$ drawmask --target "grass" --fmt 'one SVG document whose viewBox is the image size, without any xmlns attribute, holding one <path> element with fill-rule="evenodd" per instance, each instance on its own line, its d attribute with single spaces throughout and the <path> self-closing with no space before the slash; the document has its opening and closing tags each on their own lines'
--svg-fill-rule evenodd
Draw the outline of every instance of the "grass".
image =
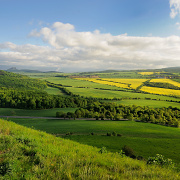
<svg viewBox="0 0 180 180">
<path fill-rule="evenodd" d="M 59 89 L 51 87 L 48 87 L 44 90 L 49 94 L 57 95 L 61 95 L 65 96 L 65 94 Z"/>
<path fill-rule="evenodd" d="M 151 94 L 135 93 L 131 92 L 119 91 L 103 90 L 95 89 L 81 88 L 67 87 L 67 89 L 75 94 L 79 94 L 81 96 L 88 97 L 103 98 L 107 98 L 111 99 L 116 98 L 139 98 L 143 99 L 148 98 L 161 100 L 165 101 L 166 100 L 172 101 L 171 100 L 175 101 L 179 101 L 180 100 L 179 98 L 175 98 L 166 96 L 155 95 Z"/>
<path fill-rule="evenodd" d="M 166 168 L 162 168 L 158 166 L 148 165 L 143 161 L 136 160 L 126 157 L 122 157 L 116 153 L 99 153 L 99 149 L 60 138 L 54 136 L 17 125 L 14 123 L 0 120 L 0 168 L 0 179 L 4 180 L 9 179 L 51 179 L 55 180 L 62 179 L 84 179 L 88 180 L 103 179 L 118 179 L 116 180 L 145 179 L 154 180 L 159 178 L 165 180 L 176 180 L 180 177 L 176 170 Z"/>
<path fill-rule="evenodd" d="M 66 112 L 64 113 L 71 112 L 76 112 L 74 111 L 78 108 L 57 108 L 51 109 L 35 110 L 30 110 L 22 109 L 6 108 L 0 108 L 0 115 L 3 116 L 26 116 L 43 117 L 56 117 L 56 112 L 61 111 Z"/>
<path fill-rule="evenodd" d="M 125 145 L 127 145 L 134 149 L 137 154 L 147 159 L 150 156 L 155 156 L 155 154 L 162 154 L 167 157 L 172 159 L 180 165 L 180 158 L 179 154 L 180 144 L 180 129 L 176 128 L 162 126 L 153 124 L 145 123 L 141 123 L 129 121 L 94 121 L 72 120 L 49 120 L 29 119 L 25 120 L 21 119 L 12 119 L 12 121 L 25 126 L 30 127 L 47 132 L 47 133 L 56 134 L 75 141 L 93 146 L 99 147 L 105 146 L 110 151 L 115 152 L 119 152 L 121 148 Z M 120 137 L 111 137 L 105 136 L 107 132 L 112 132 L 114 131 L 123 135 Z M 64 136 L 67 132 L 71 132 L 74 134 L 71 136 Z M 89 134 L 92 132 L 96 134 L 93 136 Z"/>
<path fill-rule="evenodd" d="M 130 99 L 132 100 L 128 100 L 114 101 L 114 102 L 118 104 L 129 105 L 145 106 L 153 107 L 155 108 L 170 107 L 168 106 L 176 107 L 180 109 L 180 103 L 171 102 L 163 101 L 150 100 L 146 100 L 140 99 L 142 100 L 134 100 Z"/>
<path fill-rule="evenodd" d="M 46 80 L 52 83 L 59 84 L 61 84 L 65 86 L 80 87 L 93 88 L 97 88 L 112 89 L 122 90 L 123 89 L 118 87 L 106 85 L 105 84 L 101 84 L 93 82 L 82 80 L 68 78 L 58 77 L 49 77 L 51 78 L 46 78 Z"/>
</svg>

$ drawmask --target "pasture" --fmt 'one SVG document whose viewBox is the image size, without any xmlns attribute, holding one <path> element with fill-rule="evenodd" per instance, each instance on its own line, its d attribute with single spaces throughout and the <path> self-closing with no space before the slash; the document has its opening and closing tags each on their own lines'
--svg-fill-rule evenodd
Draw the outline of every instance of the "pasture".
<svg viewBox="0 0 180 180">
<path fill-rule="evenodd" d="M 54 179 L 52 180 L 61 179 L 85 179 L 89 180 L 106 179 L 119 179 L 117 180 L 126 179 L 159 179 L 159 177 L 164 180 L 179 180 L 179 174 L 177 170 L 172 168 L 155 166 L 156 165 L 149 165 L 144 161 L 137 160 L 127 157 L 123 157 L 118 153 L 105 152 L 98 148 L 82 144 L 58 137 L 53 136 L 49 134 L 21 126 L 11 122 L 0 120 L 1 144 L 0 178 L 1 180 L 13 179 Z"/>
<path fill-rule="evenodd" d="M 117 87 L 104 84 L 101 84 L 89 81 L 82 79 L 73 79 L 69 78 L 55 77 L 52 77 L 44 79 L 52 83 L 57 84 L 61 84 L 66 87 L 66 86 L 69 87 L 67 86 L 72 87 L 77 87 L 92 88 L 96 88 L 101 89 L 99 88 L 109 89 L 113 89 L 122 90 L 122 88 Z"/>
<path fill-rule="evenodd" d="M 108 151 L 119 152 L 124 145 L 127 145 L 133 149 L 136 153 L 136 155 L 142 156 L 147 159 L 150 156 L 155 156 L 155 154 L 163 154 L 165 157 L 173 159 L 176 163 L 180 163 L 179 148 L 180 150 L 180 129 L 178 128 L 167 127 L 159 125 L 147 123 L 143 123 L 130 121 L 103 121 L 71 120 L 58 120 L 36 119 L 10 119 L 19 124 L 49 133 L 57 135 L 62 137 L 66 139 L 70 139 L 77 142 L 101 148 L 102 147 L 106 147 Z M 107 132 L 112 132 L 114 131 L 122 135 L 121 137 L 117 136 L 106 136 Z M 73 135 L 67 135 L 65 134 L 72 131 Z M 94 135 L 90 135 L 93 131 Z"/>
<path fill-rule="evenodd" d="M 169 100 L 170 101 L 179 101 L 179 99 L 172 97 L 165 96 L 161 95 L 147 94 L 142 93 L 138 93 L 126 91 L 116 91 L 108 90 L 96 89 L 84 88 L 66 87 L 68 90 L 74 94 L 77 94 L 81 96 L 87 97 L 104 98 L 102 99 L 106 98 L 109 99 L 118 98 L 122 99 L 121 98 L 125 99 L 126 98 L 131 98 L 148 99 L 155 99 L 163 101 Z"/>
<path fill-rule="evenodd" d="M 32 116 L 37 117 L 56 117 L 56 112 L 61 111 L 66 112 L 64 113 L 71 112 L 76 112 L 74 111 L 78 108 L 58 108 L 50 109 L 34 110 L 22 109 L 6 108 L 0 108 L 0 115 L 3 116 L 29 116 L 34 117 Z"/>
<path fill-rule="evenodd" d="M 47 87 L 45 90 L 48 94 L 59 95 L 67 96 L 65 95 L 67 94 L 65 94 L 59 89 L 51 87 Z"/>
<path fill-rule="evenodd" d="M 131 100 L 126 99 L 128 100 L 114 101 L 114 102 L 118 104 L 129 105 L 143 106 L 147 106 L 155 108 L 160 108 L 164 107 L 168 108 L 169 106 L 176 107 L 180 109 L 180 103 L 170 102 L 165 101 L 149 100 L 143 100 L 145 99 L 137 100 L 129 99 Z"/>
</svg>

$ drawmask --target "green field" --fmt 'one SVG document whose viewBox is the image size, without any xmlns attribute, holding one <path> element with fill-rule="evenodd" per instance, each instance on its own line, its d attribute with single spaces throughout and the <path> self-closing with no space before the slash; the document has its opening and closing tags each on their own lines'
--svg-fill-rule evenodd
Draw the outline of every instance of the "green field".
<svg viewBox="0 0 180 180">
<path fill-rule="evenodd" d="M 175 162 L 180 164 L 180 158 L 179 154 L 180 144 L 180 129 L 178 128 L 167 127 L 159 125 L 147 123 L 141 123 L 129 121 L 96 121 L 74 120 L 52 120 L 40 119 L 42 120 L 34 119 L 10 119 L 17 123 L 28 127 L 32 127 L 36 129 L 44 131 L 48 133 L 55 134 L 62 137 L 85 144 L 98 147 L 100 148 L 104 146 L 110 151 L 115 152 L 119 152 L 124 145 L 128 145 L 135 151 L 137 155 L 142 156 L 147 159 L 150 156 L 155 156 L 155 154 L 162 154 L 166 157 L 173 159 Z M 122 137 L 105 136 L 107 132 L 114 132 L 122 134 Z M 65 134 L 72 131 L 73 135 L 67 136 Z M 96 135 L 89 135 L 93 132 Z"/>
<path fill-rule="evenodd" d="M 50 82 L 56 84 L 62 84 L 63 86 L 78 87 L 93 88 L 93 89 L 96 88 L 101 89 L 99 88 L 110 89 L 123 90 L 123 88 L 118 88 L 120 87 L 113 86 L 102 84 L 92 82 L 83 80 L 72 79 L 70 78 L 54 77 L 48 77 L 50 78 L 46 78 L 44 79 Z"/>
<path fill-rule="evenodd" d="M 128 157 L 122 157 L 120 154 L 101 151 L 101 149 L 77 143 L 72 141 L 57 137 L 51 135 L 43 132 L 33 130 L 16 124 L 11 122 L 0 120 L 0 145 L 1 149 L 0 160 L 0 180 L 17 179 L 50 179 L 54 180 L 67 179 L 100 180 L 98 179 L 106 180 L 104 179 L 129 180 L 141 179 L 154 180 L 158 179 L 169 180 L 179 180 L 179 174 L 176 169 L 165 167 L 161 167 L 153 165 L 147 165 L 146 161 L 135 160 Z"/>
<path fill-rule="evenodd" d="M 176 107 L 180 109 L 180 103 L 170 102 L 165 101 L 149 100 L 142 100 L 144 99 L 138 100 L 130 100 L 126 99 L 128 100 L 114 101 L 114 102 L 118 104 L 129 105 L 145 106 L 153 107 L 156 108 L 160 108 L 164 107 L 168 108 L 169 106 Z"/>
<path fill-rule="evenodd" d="M 6 108 L 0 108 L 0 115 L 3 116 L 29 116 L 33 117 L 31 116 L 38 117 L 56 117 L 56 112 L 61 111 L 66 112 L 64 113 L 71 112 L 76 112 L 74 111 L 78 108 L 57 108 L 51 109 L 35 110 L 30 110 L 22 109 Z"/>
<path fill-rule="evenodd" d="M 114 71 L 108 72 L 110 71 L 106 71 L 104 72 L 100 72 L 88 73 L 84 72 L 86 73 L 80 73 L 80 75 L 95 75 L 100 77 L 101 78 L 140 78 L 145 77 L 139 74 L 135 71 Z"/>
<path fill-rule="evenodd" d="M 151 94 L 135 93 L 133 92 L 119 91 L 103 90 L 95 89 L 81 88 L 67 87 L 67 89 L 75 94 L 79 94 L 81 96 L 88 97 L 103 98 L 107 98 L 111 99 L 116 98 L 138 98 L 143 99 L 147 98 L 164 100 L 169 100 L 178 101 L 180 100 L 179 98 L 175 98 L 166 96 L 155 95 Z"/>
<path fill-rule="evenodd" d="M 57 95 L 61 95 L 65 96 L 65 94 L 59 89 L 51 87 L 48 87 L 44 90 L 49 94 Z"/>
</svg>

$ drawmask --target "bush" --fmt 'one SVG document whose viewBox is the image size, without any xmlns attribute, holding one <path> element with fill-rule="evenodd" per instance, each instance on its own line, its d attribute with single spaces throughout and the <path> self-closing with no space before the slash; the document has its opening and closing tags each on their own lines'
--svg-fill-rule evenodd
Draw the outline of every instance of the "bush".
<svg viewBox="0 0 180 180">
<path fill-rule="evenodd" d="M 108 131 L 107 136 L 111 136 L 113 135 L 109 132 Z"/>
<path fill-rule="evenodd" d="M 120 156 L 122 157 L 126 157 L 125 153 L 123 153 L 125 152 L 121 150 L 119 153 Z"/>
<path fill-rule="evenodd" d="M 125 154 L 125 155 L 130 157 L 135 158 L 135 154 L 133 149 L 126 145 L 122 148 L 122 150 Z"/>
<path fill-rule="evenodd" d="M 117 136 L 117 133 L 116 132 L 112 132 L 113 137 L 114 136 Z"/>
<path fill-rule="evenodd" d="M 172 160 L 170 159 L 165 159 L 163 155 L 159 154 L 155 154 L 157 155 L 154 157 L 149 157 L 147 161 L 147 164 L 151 164 L 163 166 L 174 167 L 174 164 Z"/>
<path fill-rule="evenodd" d="M 10 172 L 11 170 L 9 162 L 1 162 L 0 165 L 0 175 L 4 176 L 6 174 Z"/>
<path fill-rule="evenodd" d="M 67 132 L 66 135 L 72 135 L 74 133 L 70 132 Z"/>
<path fill-rule="evenodd" d="M 144 158 L 142 156 L 138 156 L 137 159 L 140 160 L 144 160 Z"/>
<path fill-rule="evenodd" d="M 107 153 L 106 147 L 102 147 L 99 152 L 99 153 L 104 154 L 102 153 Z"/>
</svg>

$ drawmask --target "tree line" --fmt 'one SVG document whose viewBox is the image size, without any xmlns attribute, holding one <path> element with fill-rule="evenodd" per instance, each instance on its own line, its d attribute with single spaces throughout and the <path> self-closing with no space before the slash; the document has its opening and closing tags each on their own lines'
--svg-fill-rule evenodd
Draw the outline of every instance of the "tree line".
<svg viewBox="0 0 180 180">
<path fill-rule="evenodd" d="M 146 106 L 143 107 L 134 105 L 132 106 L 118 105 L 113 103 L 93 102 L 95 103 L 87 104 L 87 107 L 83 108 L 80 108 L 75 111 L 75 113 L 70 112 L 66 113 L 62 112 L 57 112 L 56 115 L 57 117 L 72 118 L 94 118 L 97 120 L 102 120 L 106 119 L 113 120 L 122 120 L 120 119 L 135 120 L 145 122 L 149 122 L 157 124 L 167 125 L 172 126 L 179 127 L 180 123 L 180 112 L 178 108 L 171 108 L 173 107 L 165 108 L 153 108 Z"/>
<path fill-rule="evenodd" d="M 176 86 L 172 84 L 159 82 L 153 82 L 148 81 L 144 82 L 144 84 L 145 86 L 154 87 L 164 88 L 169 89 L 180 90 L 180 87 Z"/>
<path fill-rule="evenodd" d="M 82 107 L 86 107 L 87 104 L 95 100 L 82 98 L 78 97 L 66 96 L 55 95 L 51 95 L 43 91 L 31 91 L 33 90 L 26 91 L 6 90 L 8 89 L 5 90 L 1 90 L 0 97 L 0 107 L 3 108 L 13 108 L 32 109 L 42 109 L 59 108 L 74 107 L 72 108 Z"/>
</svg>

